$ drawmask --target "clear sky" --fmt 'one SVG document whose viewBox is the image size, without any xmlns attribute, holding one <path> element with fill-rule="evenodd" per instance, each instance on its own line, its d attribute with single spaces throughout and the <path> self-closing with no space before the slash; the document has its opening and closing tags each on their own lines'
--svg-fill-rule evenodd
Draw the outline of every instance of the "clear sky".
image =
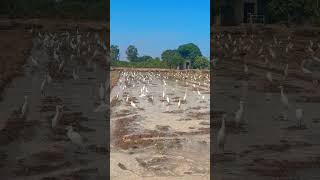
<svg viewBox="0 0 320 180">
<path fill-rule="evenodd" d="M 125 50 L 130 45 L 134 45 L 138 50 L 139 56 L 145 55 L 149 55 L 153 57 L 161 57 L 162 52 L 167 49 L 176 49 L 179 45 L 192 42 L 198 46 L 204 56 L 209 57 L 210 51 L 210 0 L 111 0 L 110 3 L 111 17 L 110 28 L 111 44 L 120 46 L 120 60 L 126 60 Z"/>
</svg>

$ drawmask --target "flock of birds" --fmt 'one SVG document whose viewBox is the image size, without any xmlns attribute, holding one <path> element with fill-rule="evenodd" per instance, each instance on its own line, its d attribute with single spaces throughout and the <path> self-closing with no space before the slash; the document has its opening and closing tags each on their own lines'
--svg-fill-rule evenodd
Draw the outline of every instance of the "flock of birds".
<svg viewBox="0 0 320 180">
<path fill-rule="evenodd" d="M 218 67 L 220 62 L 228 59 L 240 62 L 243 66 L 243 73 L 246 78 L 250 72 L 248 65 L 250 61 L 256 64 L 260 64 L 266 68 L 265 77 L 267 82 L 271 85 L 276 85 L 280 91 L 280 101 L 284 108 L 283 119 L 287 121 L 287 113 L 290 106 L 289 100 L 284 90 L 286 82 L 290 76 L 289 70 L 302 74 L 301 76 L 305 76 L 309 77 L 311 83 L 316 87 L 318 86 L 320 77 L 319 72 L 313 71 L 306 66 L 306 63 L 313 64 L 320 63 L 320 42 L 316 42 L 315 40 L 309 40 L 307 44 L 299 44 L 293 37 L 289 36 L 281 40 L 281 39 L 274 36 L 268 40 L 263 37 L 252 34 L 243 34 L 236 37 L 229 33 L 217 33 L 215 36 L 215 53 L 216 55 L 211 62 L 214 68 Z M 217 139 L 218 148 L 224 151 L 224 147 L 226 143 L 226 123 L 225 123 L 227 115 L 225 113 L 222 117 L 222 121 L 221 126 L 218 132 Z M 235 113 L 234 117 L 232 118 L 238 128 L 242 123 L 244 111 L 244 100 L 241 98 L 239 108 Z M 297 122 L 296 125 L 298 128 L 302 128 L 302 122 L 304 113 L 302 108 L 296 108 L 295 113 Z M 278 68 L 283 66 L 282 73 L 278 73 L 281 77 L 279 81 L 275 79 L 272 70 Z M 302 54 L 301 61 L 296 61 L 297 57 L 297 52 Z M 248 81 L 243 83 L 244 89 L 248 89 Z M 289 66 L 290 63 L 291 69 Z"/>
<path fill-rule="evenodd" d="M 78 28 L 75 33 L 66 31 L 62 33 L 58 33 L 40 32 L 36 33 L 32 28 L 30 32 L 34 34 L 36 47 L 41 51 L 45 51 L 48 55 L 48 59 L 40 58 L 31 55 L 31 66 L 34 71 L 44 74 L 43 80 L 40 85 L 40 90 L 41 96 L 46 96 L 47 88 L 54 82 L 58 83 L 56 80 L 68 73 L 67 67 L 73 67 L 72 74 L 72 78 L 76 81 L 80 79 L 78 72 L 81 64 L 87 63 L 87 70 L 92 71 L 96 70 L 96 64 L 94 61 L 100 60 L 106 58 L 106 51 L 107 49 L 105 45 L 101 40 L 99 35 L 89 32 L 85 33 L 79 32 Z M 67 126 L 66 129 L 68 138 L 79 147 L 83 147 L 83 139 L 79 133 L 73 130 L 73 126 Z M 56 129 L 63 115 L 63 105 L 56 105 L 56 112 L 51 121 L 51 129 Z M 106 103 L 102 100 L 105 100 L 106 91 L 108 90 L 109 83 L 106 81 L 105 83 L 101 83 L 100 90 L 100 94 L 101 104 L 106 108 Z M 29 106 L 28 96 L 24 96 L 24 103 L 21 108 L 21 118 L 27 118 Z"/>
<path fill-rule="evenodd" d="M 118 84 L 118 89 L 115 98 L 116 101 L 121 101 L 120 95 L 123 94 L 123 101 L 135 109 L 141 108 L 134 101 L 135 97 L 125 90 L 129 87 L 135 88 L 136 86 L 140 91 L 138 97 L 141 98 L 147 98 L 148 101 L 153 104 L 157 99 L 153 91 L 150 90 L 153 83 L 157 83 L 158 80 L 162 85 L 162 92 L 158 99 L 164 107 L 166 103 L 167 110 L 168 112 L 170 106 L 173 102 L 169 95 L 168 79 L 173 79 L 175 84 L 170 89 L 173 93 L 177 95 L 177 87 L 180 82 L 185 85 L 185 89 L 183 97 L 179 97 L 176 105 L 177 109 L 181 109 L 182 104 L 187 101 L 188 93 L 188 87 L 189 85 L 193 87 L 192 92 L 197 94 L 199 100 L 205 100 L 205 96 L 201 92 L 201 86 L 209 87 L 210 81 L 209 74 L 198 74 L 187 71 L 185 72 L 172 72 L 174 71 L 166 72 L 153 72 L 125 71 L 120 73 L 120 76 Z"/>
</svg>

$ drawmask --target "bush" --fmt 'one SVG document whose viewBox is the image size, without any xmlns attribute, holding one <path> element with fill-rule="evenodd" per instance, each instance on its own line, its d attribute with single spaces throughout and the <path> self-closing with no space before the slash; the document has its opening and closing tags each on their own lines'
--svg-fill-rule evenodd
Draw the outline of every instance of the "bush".
<svg viewBox="0 0 320 180">
<path fill-rule="evenodd" d="M 161 68 L 165 69 L 169 68 L 169 67 L 166 62 L 158 60 L 152 59 L 154 60 L 150 60 L 142 62 L 138 62 L 120 61 L 113 61 L 111 62 L 111 66 L 116 67 L 124 67 L 141 68 Z"/>
</svg>

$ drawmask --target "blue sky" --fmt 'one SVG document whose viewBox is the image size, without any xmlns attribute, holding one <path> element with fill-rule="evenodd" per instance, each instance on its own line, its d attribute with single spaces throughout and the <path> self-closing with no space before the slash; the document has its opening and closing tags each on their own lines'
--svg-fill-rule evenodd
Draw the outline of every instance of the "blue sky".
<svg viewBox="0 0 320 180">
<path fill-rule="evenodd" d="M 149 55 L 153 57 L 161 57 L 162 52 L 167 49 L 176 49 L 179 45 L 192 42 L 198 46 L 204 56 L 209 57 L 210 51 L 210 0 L 111 0 L 110 10 L 111 10 L 110 19 L 111 17 L 110 28 L 111 44 L 120 46 L 120 60 L 126 60 L 125 50 L 130 45 L 134 45 L 137 47 L 139 55 Z"/>
</svg>

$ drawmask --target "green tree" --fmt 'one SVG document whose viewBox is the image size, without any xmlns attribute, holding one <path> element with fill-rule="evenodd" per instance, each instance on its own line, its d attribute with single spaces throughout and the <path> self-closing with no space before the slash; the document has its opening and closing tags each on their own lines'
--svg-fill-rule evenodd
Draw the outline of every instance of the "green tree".
<svg viewBox="0 0 320 180">
<path fill-rule="evenodd" d="M 176 50 L 172 58 L 172 62 L 170 63 L 171 67 L 170 65 L 171 68 L 176 68 L 178 66 L 182 65 L 185 61 L 185 60 Z"/>
<path fill-rule="evenodd" d="M 129 45 L 126 51 L 127 59 L 132 62 L 137 62 L 138 60 L 138 51 L 136 47 L 132 45 Z"/>
<path fill-rule="evenodd" d="M 191 63 L 193 63 L 193 62 L 197 56 L 202 56 L 202 54 L 199 48 L 199 47 L 192 43 L 187 43 L 189 44 L 184 44 L 179 46 L 177 50 L 181 56 L 185 59 L 191 60 Z"/>
<path fill-rule="evenodd" d="M 209 60 L 207 60 L 209 59 L 203 56 L 197 56 L 195 59 L 194 63 L 193 64 L 193 68 L 200 69 L 202 69 L 209 68 L 210 64 Z"/>
<path fill-rule="evenodd" d="M 146 55 L 145 55 L 141 57 L 139 57 L 139 61 L 149 61 L 154 59 L 150 56 Z"/>
<path fill-rule="evenodd" d="M 287 22 L 288 25 L 292 23 L 300 23 L 304 22 L 304 20 L 313 18 L 315 20 L 319 19 L 319 1 L 317 0 L 280 0 L 282 1 L 276 0 L 269 0 L 268 3 L 268 15 L 270 18 L 272 22 L 276 22 L 283 21 Z"/>
<path fill-rule="evenodd" d="M 168 65 L 171 67 L 172 65 L 173 67 L 173 59 L 172 57 L 178 52 L 175 50 L 166 50 L 162 52 L 161 57 L 162 61 L 163 61 Z"/>
<path fill-rule="evenodd" d="M 153 59 L 156 61 L 161 61 L 159 57 L 157 57 Z"/>
<path fill-rule="evenodd" d="M 110 50 L 110 56 L 112 61 L 116 60 L 117 62 L 119 59 L 120 55 L 120 51 L 118 46 L 116 45 L 111 45 Z"/>
</svg>

